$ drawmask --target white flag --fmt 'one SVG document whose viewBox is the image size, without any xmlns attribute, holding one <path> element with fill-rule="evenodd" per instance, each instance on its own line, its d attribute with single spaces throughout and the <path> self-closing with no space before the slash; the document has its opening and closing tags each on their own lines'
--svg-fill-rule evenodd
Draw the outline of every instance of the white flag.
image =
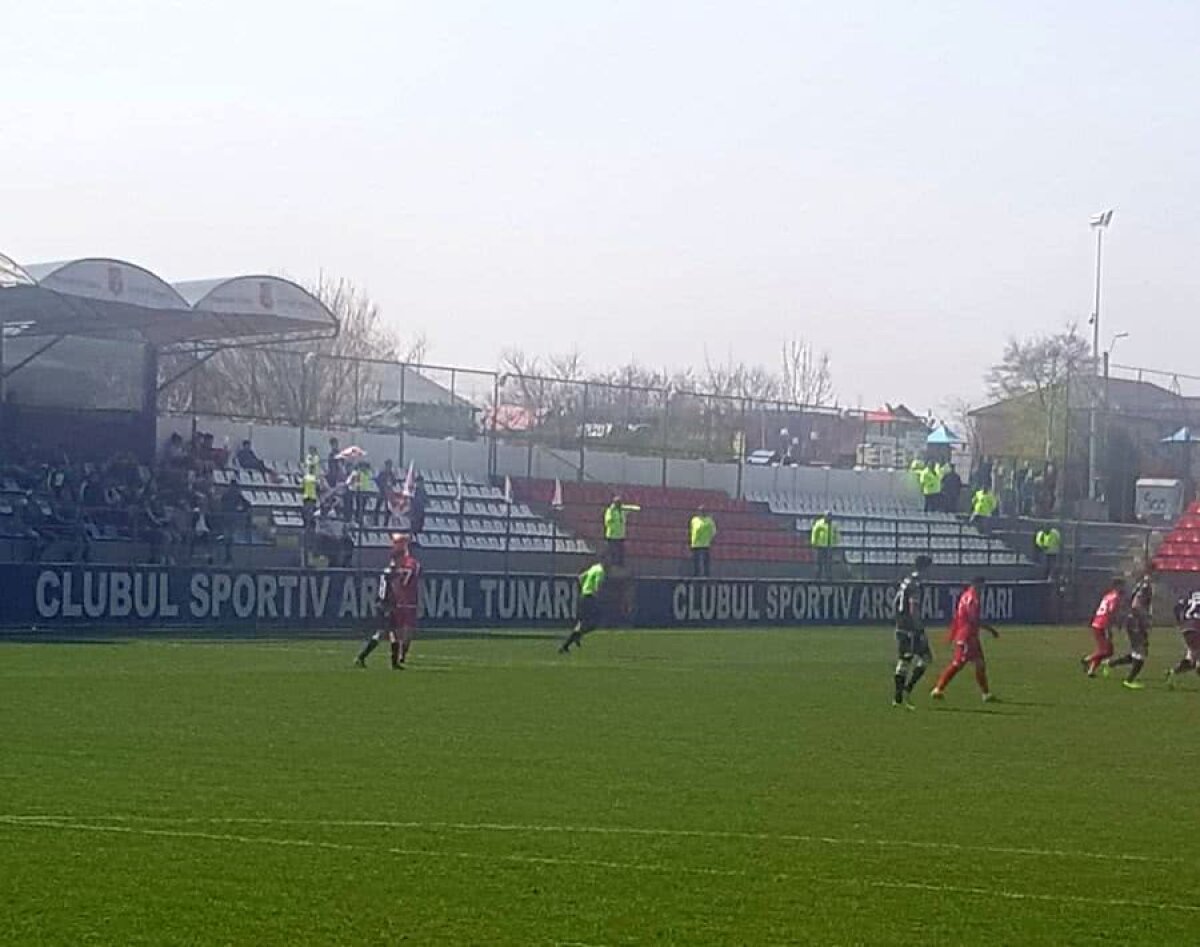
<svg viewBox="0 0 1200 947">
<path fill-rule="evenodd" d="M 506 474 L 504 489 L 504 499 L 507 504 L 511 505 L 513 502 L 513 489 L 511 477 Z"/>
<path fill-rule="evenodd" d="M 415 473 L 414 464 L 411 460 L 402 486 L 402 495 L 409 498 L 415 495 Z"/>
<path fill-rule="evenodd" d="M 560 510 L 564 507 L 562 483 L 560 479 L 556 478 L 551 504 L 553 509 Z"/>
<path fill-rule="evenodd" d="M 1110 223 L 1114 210 L 1110 210 L 1092 215 L 1090 219 L 1090 225 L 1093 227 L 1107 227 Z"/>
<path fill-rule="evenodd" d="M 464 487 L 462 474 L 458 473 L 456 477 L 455 486 L 455 501 L 461 504 L 464 497 Z"/>
</svg>

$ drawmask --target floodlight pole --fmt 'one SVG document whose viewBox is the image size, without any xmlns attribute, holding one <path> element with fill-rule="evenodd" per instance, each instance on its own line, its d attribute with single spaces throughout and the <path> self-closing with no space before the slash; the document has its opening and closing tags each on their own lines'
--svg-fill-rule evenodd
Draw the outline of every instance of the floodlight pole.
<svg viewBox="0 0 1200 947">
<path fill-rule="evenodd" d="M 1101 378 L 1100 327 L 1102 244 L 1103 234 L 1111 217 L 1111 210 L 1099 216 L 1099 221 L 1093 223 L 1097 238 L 1096 254 L 1094 307 L 1092 315 L 1093 339 L 1092 345 L 1093 367 L 1093 376 L 1092 395 L 1090 399 L 1088 454 L 1088 498 L 1094 501 L 1098 499 L 1099 475 L 1098 465 L 1099 419 L 1098 402 L 1100 398 L 1099 385 L 1108 383 Z"/>
</svg>

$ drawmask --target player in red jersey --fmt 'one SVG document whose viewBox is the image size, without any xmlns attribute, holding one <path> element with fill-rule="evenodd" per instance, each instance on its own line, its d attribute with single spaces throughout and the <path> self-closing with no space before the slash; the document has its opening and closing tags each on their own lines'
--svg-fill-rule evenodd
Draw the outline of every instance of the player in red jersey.
<svg viewBox="0 0 1200 947">
<path fill-rule="evenodd" d="M 365 668 L 366 660 L 386 633 L 390 643 L 392 669 L 403 669 L 416 628 L 420 601 L 421 564 L 411 553 L 408 536 L 401 534 L 393 535 L 392 548 L 389 563 L 380 580 L 378 601 L 384 626 L 367 639 L 355 661 L 356 666 Z"/>
<path fill-rule="evenodd" d="M 1101 663 L 1113 655 L 1112 630 L 1119 620 L 1123 605 L 1122 599 L 1125 587 L 1125 579 L 1116 576 L 1100 601 L 1090 626 L 1095 643 L 1095 650 L 1080 661 L 1088 677 L 1094 677 Z"/>
<path fill-rule="evenodd" d="M 981 576 L 976 576 L 959 597 L 951 624 L 950 637 L 955 649 L 952 661 L 942 672 L 931 693 L 932 698 L 942 700 L 946 687 L 967 663 L 974 664 L 976 680 L 985 703 L 992 700 L 980 636 L 980 629 L 987 629 L 995 639 L 1000 636 L 995 628 L 982 622 L 982 606 L 981 593 L 986 580 Z"/>
<path fill-rule="evenodd" d="M 1175 606 L 1175 614 L 1186 648 L 1185 655 L 1176 666 L 1167 672 L 1167 687 L 1173 687 L 1177 676 L 1190 671 L 1200 672 L 1200 589 L 1192 592 L 1185 598 L 1180 598 Z"/>
</svg>

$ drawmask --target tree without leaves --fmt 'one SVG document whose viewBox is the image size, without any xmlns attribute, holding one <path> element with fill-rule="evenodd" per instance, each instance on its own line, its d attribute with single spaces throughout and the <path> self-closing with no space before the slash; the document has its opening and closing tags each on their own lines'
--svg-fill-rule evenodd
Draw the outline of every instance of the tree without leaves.
<svg viewBox="0 0 1200 947">
<path fill-rule="evenodd" d="M 381 403 L 398 399 L 398 391 L 392 392 L 395 362 L 422 364 L 428 348 L 424 334 L 417 334 L 405 346 L 383 322 L 378 305 L 346 279 L 334 280 L 323 275 L 308 289 L 338 318 L 339 330 L 334 338 L 311 342 L 223 350 L 167 388 L 164 400 L 170 410 L 211 413 L 321 425 L 353 423 Z M 163 357 L 162 374 L 169 379 L 196 362 L 196 353 L 178 352 Z"/>
<path fill-rule="evenodd" d="M 1040 421 L 1040 429 L 1044 434 L 1042 447 L 1045 460 L 1051 459 L 1065 429 L 1069 388 L 1072 379 L 1091 378 L 1094 374 L 1088 343 L 1079 333 L 1075 324 L 1071 323 L 1059 332 L 1020 340 L 1011 337 L 1005 347 L 1001 360 L 989 370 L 985 379 L 991 395 L 1000 400 L 1014 400 L 1014 410 L 1020 409 Z"/>
<path fill-rule="evenodd" d="M 534 433 L 560 446 L 577 445 L 581 430 L 605 431 L 604 440 L 610 446 L 648 444 L 690 455 L 704 456 L 734 450 L 735 436 L 746 423 L 746 411 L 762 407 L 777 412 L 802 405 L 827 406 L 833 399 L 829 354 L 819 353 L 799 337 L 785 344 L 780 373 L 761 366 L 728 360 L 722 364 L 707 358 L 699 373 L 689 369 L 672 373 L 633 362 L 605 371 L 587 371 L 578 351 L 542 359 L 515 348 L 505 352 L 501 360 L 500 405 L 497 412 L 498 428 L 512 432 Z"/>
<path fill-rule="evenodd" d="M 782 400 L 801 405 L 826 406 L 832 402 L 834 393 L 829 352 L 817 353 L 804 338 L 794 338 L 783 344 L 782 363 L 779 388 Z"/>
</svg>

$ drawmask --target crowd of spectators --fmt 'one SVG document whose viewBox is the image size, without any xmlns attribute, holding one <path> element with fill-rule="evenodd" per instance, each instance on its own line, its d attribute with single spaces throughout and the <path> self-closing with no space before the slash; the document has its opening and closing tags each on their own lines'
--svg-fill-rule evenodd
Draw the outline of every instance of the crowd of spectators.
<svg viewBox="0 0 1200 947">
<path fill-rule="evenodd" d="M 7 538 L 27 541 L 35 562 L 47 558 L 53 548 L 54 558 L 85 562 L 91 560 L 94 542 L 105 539 L 127 539 L 143 544 L 151 563 L 165 563 L 182 556 L 231 559 L 234 540 L 250 529 L 249 505 L 236 478 L 222 487 L 214 483 L 213 472 L 229 463 L 229 450 L 214 445 L 212 434 L 200 432 L 189 443 L 178 432 L 168 437 L 153 465 L 143 463 L 130 453 L 85 452 L 64 447 L 44 448 L 36 445 L 6 450 L 0 464 L 0 486 Z"/>
</svg>

